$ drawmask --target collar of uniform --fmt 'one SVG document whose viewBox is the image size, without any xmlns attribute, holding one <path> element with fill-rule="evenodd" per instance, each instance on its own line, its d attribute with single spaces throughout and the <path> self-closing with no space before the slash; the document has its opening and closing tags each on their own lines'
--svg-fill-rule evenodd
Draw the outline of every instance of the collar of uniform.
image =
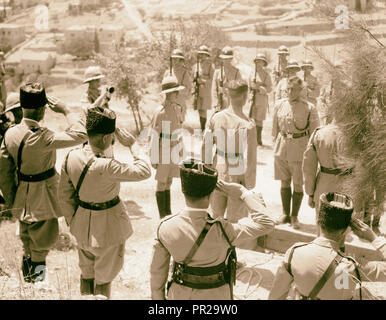
<svg viewBox="0 0 386 320">
<path fill-rule="evenodd" d="M 208 214 L 208 208 L 193 208 L 186 206 L 184 210 L 180 213 L 183 215 L 190 216 L 200 217 L 198 216 L 206 217 Z"/>
<path fill-rule="evenodd" d="M 23 123 L 30 128 L 40 128 L 40 123 L 35 120 L 27 118 L 24 117 L 22 120 Z"/>
<path fill-rule="evenodd" d="M 105 158 L 106 156 L 104 152 L 104 151 L 94 147 L 94 149 L 92 148 L 91 147 L 89 143 L 87 143 L 84 147 L 85 150 L 91 154 L 92 154 L 99 158 Z"/>
<path fill-rule="evenodd" d="M 313 243 L 320 246 L 331 248 L 337 251 L 339 251 L 341 246 L 340 247 L 339 243 L 333 240 L 323 237 L 318 237 L 311 242 Z"/>
</svg>

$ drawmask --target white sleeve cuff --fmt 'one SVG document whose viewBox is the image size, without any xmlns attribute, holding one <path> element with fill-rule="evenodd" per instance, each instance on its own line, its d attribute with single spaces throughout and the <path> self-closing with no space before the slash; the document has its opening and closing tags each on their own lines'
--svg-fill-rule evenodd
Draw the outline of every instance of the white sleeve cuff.
<svg viewBox="0 0 386 320">
<path fill-rule="evenodd" d="M 247 190 L 243 191 L 242 196 L 241 194 L 240 199 L 244 201 L 246 197 L 250 196 L 248 195 L 253 195 L 254 193 L 254 191 L 252 190 L 245 189 Z"/>
<path fill-rule="evenodd" d="M 379 236 L 372 242 L 372 246 L 376 249 L 378 250 L 385 245 L 386 245 L 386 239 L 383 237 Z"/>
</svg>

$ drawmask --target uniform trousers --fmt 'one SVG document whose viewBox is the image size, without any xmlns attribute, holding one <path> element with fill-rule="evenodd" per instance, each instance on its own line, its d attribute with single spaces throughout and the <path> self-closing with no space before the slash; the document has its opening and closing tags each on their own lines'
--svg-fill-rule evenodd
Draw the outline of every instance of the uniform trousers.
<svg viewBox="0 0 386 320">
<path fill-rule="evenodd" d="M 95 284 L 103 284 L 112 282 L 119 273 L 123 266 L 124 260 L 125 242 L 114 246 L 104 247 L 90 247 L 86 246 L 78 248 L 79 262 L 79 266 L 81 270 L 82 279 L 95 279 Z"/>
<path fill-rule="evenodd" d="M 59 230 L 58 219 L 54 218 L 54 219 L 40 221 L 36 222 L 28 223 L 20 221 L 20 227 L 19 231 L 21 240 L 23 245 L 24 255 L 27 256 L 31 256 L 31 260 L 35 262 L 40 262 L 45 261 L 50 249 L 54 246 L 58 238 Z"/>
</svg>

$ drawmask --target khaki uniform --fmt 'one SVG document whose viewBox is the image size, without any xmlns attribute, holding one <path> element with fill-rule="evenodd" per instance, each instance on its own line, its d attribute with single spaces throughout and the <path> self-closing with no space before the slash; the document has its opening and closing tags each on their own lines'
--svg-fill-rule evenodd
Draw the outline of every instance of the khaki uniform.
<svg viewBox="0 0 386 320">
<path fill-rule="evenodd" d="M 158 110 L 155 114 L 152 123 L 152 129 L 158 133 L 158 137 L 151 137 L 154 139 L 158 139 L 158 149 L 159 161 L 157 165 L 155 179 L 166 184 L 168 178 L 179 177 L 179 172 L 178 163 L 173 163 L 172 156 L 173 148 L 177 146 L 181 141 L 179 134 L 175 131 L 181 128 L 182 120 L 177 106 L 172 106 L 170 110 L 160 106 Z M 162 122 L 170 124 L 170 131 L 163 132 Z M 152 147 L 156 145 L 156 143 L 152 143 Z M 170 148 L 168 145 L 170 142 Z"/>
<path fill-rule="evenodd" d="M 0 180 L 1 188 L 8 205 L 13 207 L 12 214 L 21 221 L 21 228 L 20 233 L 26 254 L 32 249 L 32 261 L 42 261 L 48 253 L 47 249 L 55 243 L 58 233 L 57 222 L 56 218 L 62 216 L 57 197 L 57 189 L 60 175 L 56 174 L 45 180 L 37 182 L 21 181 L 17 187 L 15 176 L 19 147 L 26 133 L 31 132 L 25 143 L 21 159 L 21 172 L 25 175 L 36 175 L 55 167 L 56 159 L 56 149 L 67 148 L 83 143 L 87 137 L 83 124 L 72 116 L 68 116 L 68 121 L 72 124 L 65 132 L 57 133 L 40 126 L 38 122 L 30 119 L 24 118 L 21 123 L 12 127 L 7 131 L 1 147 L 0 156 Z M 37 231 L 38 222 L 52 220 L 53 228 L 45 228 L 48 233 L 41 231 Z M 43 252 L 37 252 L 41 247 Z"/>
<path fill-rule="evenodd" d="M 208 214 L 206 209 L 199 209 L 187 208 L 180 213 L 163 219 L 158 228 L 157 237 L 153 249 L 153 255 L 150 270 L 151 276 L 150 281 L 152 299 L 159 300 L 165 299 L 165 291 L 171 256 L 175 262 L 183 262 L 208 220 Z M 246 195 L 244 202 L 250 212 L 249 217 L 233 224 L 228 221 L 219 218 L 228 237 L 234 246 L 242 248 L 245 241 L 252 240 L 257 241 L 257 238 L 272 231 L 274 227 L 273 221 L 268 215 L 265 207 L 254 194 Z M 210 229 L 204 240 L 190 261 L 189 266 L 196 267 L 209 267 L 218 265 L 224 261 L 229 247 L 219 225 L 215 224 Z M 193 289 L 173 282 L 167 296 L 168 300 L 205 300 L 230 299 L 230 289 L 228 284 L 212 289 Z"/>
<path fill-rule="evenodd" d="M 275 103 L 282 99 L 288 98 L 288 91 L 287 93 L 288 85 L 288 79 L 287 77 L 283 77 L 278 83 L 276 87 L 274 95 L 274 99 Z"/>
<path fill-rule="evenodd" d="M 237 115 L 229 107 L 213 115 L 209 123 L 205 134 L 203 148 L 204 163 L 213 159 L 213 166 L 218 172 L 218 178 L 228 182 L 235 182 L 243 185 L 248 189 L 254 189 L 256 182 L 256 162 L 257 154 L 256 129 L 254 121 L 245 117 L 242 118 Z M 220 191 L 214 190 L 211 196 L 211 209 L 213 217 L 224 216 L 227 209 L 227 219 L 232 222 L 236 222 L 247 214 L 246 210 L 239 210 L 242 205 L 241 200 L 228 198 Z M 211 135 L 213 135 L 214 143 L 216 146 L 216 151 L 213 157 L 208 145 Z M 233 141 L 235 142 L 234 147 L 229 150 L 229 146 L 233 146 Z M 222 134 L 225 139 L 220 139 Z"/>
<path fill-rule="evenodd" d="M 199 85 L 199 97 L 197 105 L 197 110 L 208 110 L 212 108 L 212 95 L 211 97 L 212 91 L 213 78 L 215 70 L 210 63 L 204 67 L 202 63 L 199 63 L 199 79 L 205 81 L 205 83 Z M 193 77 L 197 76 L 196 75 L 197 64 L 195 64 L 193 68 Z"/>
<path fill-rule="evenodd" d="M 344 254 L 339 251 L 340 246 L 338 243 L 323 237 L 318 237 L 312 242 L 296 248 L 293 254 L 290 265 L 290 272 L 288 264 L 290 253 L 293 247 L 301 245 L 300 243 L 296 244 L 287 251 L 283 262 L 277 271 L 272 289 L 269 296 L 270 300 L 281 300 L 286 299 L 292 283 L 296 285 L 296 291 L 301 295 L 308 296 L 313 288 L 322 276 L 337 253 L 344 258 Z M 335 272 L 327 281 L 317 296 L 320 300 L 349 300 L 356 296 L 355 291 L 357 275 L 356 276 L 354 263 L 351 259 L 343 258 L 335 270 Z M 359 268 L 360 276 L 362 281 L 386 281 L 386 263 L 382 261 L 372 261 L 360 264 Z M 348 285 L 336 288 L 335 284 L 337 277 L 341 276 L 345 271 L 348 275 Z M 386 260 L 386 241 L 378 238 L 377 243 L 383 241 L 382 247 L 378 247 Z"/>
<path fill-rule="evenodd" d="M 94 154 L 90 146 L 86 145 L 81 149 L 71 150 L 67 156 L 62 168 L 59 187 L 60 201 L 63 214 L 70 226 L 70 230 L 77 240 L 79 255 L 79 262 L 83 279 L 95 278 L 97 284 L 109 283 L 116 277 L 123 265 L 124 249 L 125 242 L 133 232 L 132 226 L 122 201 L 110 208 L 103 210 L 91 210 L 77 205 L 75 197 L 75 187 L 85 166 L 90 159 L 95 157 L 95 161 L 91 165 L 84 179 L 79 192 L 79 199 L 84 202 L 91 203 L 101 203 L 109 201 L 119 196 L 121 182 L 134 181 L 139 181 L 149 178 L 151 174 L 150 164 L 147 159 L 134 158 L 134 162 L 130 164 L 122 163 L 116 160 L 107 158 L 102 154 Z"/>
<path fill-rule="evenodd" d="M 291 180 L 292 177 L 294 184 L 303 185 L 302 168 L 303 154 L 306 148 L 309 138 L 312 133 L 319 125 L 319 121 L 318 114 L 314 105 L 301 99 L 293 104 L 287 98 L 277 102 L 274 109 L 272 135 L 275 140 L 276 138 L 274 153 L 275 158 L 274 163 L 274 174 L 275 180 Z M 304 136 L 297 138 L 285 137 L 284 134 L 299 134 L 304 132 Z"/>
<path fill-rule="evenodd" d="M 192 79 L 189 71 L 185 68 L 178 68 L 180 69 L 173 68 L 172 71 L 172 76 L 174 76 L 178 81 L 179 85 L 183 86 L 186 88 L 182 90 L 180 90 L 178 95 L 177 102 L 180 106 L 181 108 L 182 120 L 184 120 L 186 115 L 186 103 L 189 98 L 190 98 L 192 89 Z M 168 76 L 170 76 L 170 71 L 166 70 L 164 74 L 164 78 Z"/>
<path fill-rule="evenodd" d="M 259 91 L 256 92 L 254 101 L 251 102 L 251 106 L 253 103 L 253 107 L 250 111 L 249 117 L 255 120 L 256 125 L 262 126 L 263 122 L 266 118 L 266 114 L 268 109 L 269 109 L 268 96 L 272 89 L 272 83 L 271 78 L 269 74 L 266 70 L 262 70 L 256 74 L 256 83 L 260 85 Z M 254 74 L 249 78 L 249 88 L 255 79 Z M 253 93 L 251 93 L 251 100 L 253 96 Z"/>
<path fill-rule="evenodd" d="M 316 212 L 319 213 L 319 199 L 321 194 L 327 192 L 335 192 L 342 193 L 345 182 L 351 177 L 348 175 L 343 175 L 321 172 L 318 168 L 318 164 L 324 168 L 333 169 L 340 169 L 344 170 L 348 169 L 342 158 L 338 157 L 343 155 L 344 149 L 344 137 L 339 127 L 334 124 L 330 124 L 326 126 L 315 130 L 309 141 L 303 157 L 303 173 L 305 190 L 306 194 L 315 196 L 314 197 Z"/>
<path fill-rule="evenodd" d="M 317 98 L 319 97 L 321 89 L 316 77 L 310 74 L 306 76 L 305 86 L 302 92 L 302 98 L 312 103 L 316 106 L 317 102 Z"/>
<path fill-rule="evenodd" d="M 220 110 L 220 95 L 219 88 L 221 87 L 220 82 L 221 84 L 221 67 L 214 71 L 212 90 L 212 102 L 213 106 L 217 106 Z M 226 88 L 227 84 L 228 81 L 241 79 L 241 74 L 239 69 L 231 65 L 229 69 L 223 69 L 223 88 Z M 230 100 L 225 89 L 223 96 L 223 104 L 222 109 L 224 109 L 228 107 L 230 103 Z"/>
</svg>

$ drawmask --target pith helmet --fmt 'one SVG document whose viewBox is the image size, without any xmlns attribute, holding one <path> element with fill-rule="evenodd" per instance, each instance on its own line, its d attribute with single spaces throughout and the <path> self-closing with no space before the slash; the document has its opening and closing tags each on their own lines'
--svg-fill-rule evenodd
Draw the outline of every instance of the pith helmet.
<svg viewBox="0 0 386 320">
<path fill-rule="evenodd" d="M 233 59 L 233 49 L 231 47 L 227 46 L 223 48 L 220 55 L 218 56 L 222 59 Z"/>
<path fill-rule="evenodd" d="M 209 48 L 205 45 L 202 45 L 198 48 L 200 49 L 196 52 L 199 54 L 203 54 L 209 56 L 210 56 Z"/>
<path fill-rule="evenodd" d="M 98 66 L 90 66 L 85 70 L 84 79 L 85 77 L 84 83 L 87 83 L 93 80 L 101 79 L 105 77 L 102 72 L 100 67 Z"/>
<path fill-rule="evenodd" d="M 289 49 L 285 46 L 283 45 L 279 47 L 278 51 L 278 55 L 289 55 Z"/>
<path fill-rule="evenodd" d="M 162 82 L 162 89 L 161 93 L 165 93 L 164 94 L 176 91 L 180 91 L 184 89 L 186 87 L 179 85 L 177 78 L 173 76 L 168 76 L 164 78 Z"/>
<path fill-rule="evenodd" d="M 268 64 L 266 57 L 263 53 L 258 53 L 254 60 L 255 63 L 258 60 L 260 60 L 264 62 L 264 64 L 265 68 Z"/>
<path fill-rule="evenodd" d="M 303 62 L 301 66 L 301 69 L 311 68 L 313 71 L 314 67 L 313 64 L 311 60 L 307 60 Z"/>
<path fill-rule="evenodd" d="M 7 97 L 6 104 L 6 108 L 4 112 L 7 112 L 17 108 L 19 108 L 21 107 L 20 104 L 19 94 L 15 92 L 11 92 Z"/>
<path fill-rule="evenodd" d="M 171 56 L 173 58 L 181 59 L 185 60 L 185 58 L 182 50 L 180 49 L 174 49 Z"/>
<path fill-rule="evenodd" d="M 296 60 L 291 59 L 291 60 L 288 61 L 286 68 L 286 70 L 291 69 L 297 69 L 297 71 L 300 71 L 301 69 L 298 64 Z"/>
</svg>

